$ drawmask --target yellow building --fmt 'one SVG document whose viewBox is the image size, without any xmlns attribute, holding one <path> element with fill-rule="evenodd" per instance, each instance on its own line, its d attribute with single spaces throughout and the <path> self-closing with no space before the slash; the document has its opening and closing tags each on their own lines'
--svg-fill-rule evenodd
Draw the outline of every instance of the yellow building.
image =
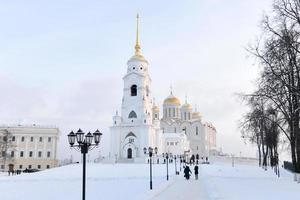
<svg viewBox="0 0 300 200">
<path fill-rule="evenodd" d="M 14 170 L 35 169 L 42 170 L 58 166 L 57 153 L 57 145 L 60 133 L 58 127 L 51 127 L 32 125 L 27 126 L 21 125 L 17 125 L 15 126 L 0 126 L 0 149 L 1 153 L 0 158 L 0 169 L 3 171 L 7 171 L 9 168 L 9 164 Z"/>
</svg>

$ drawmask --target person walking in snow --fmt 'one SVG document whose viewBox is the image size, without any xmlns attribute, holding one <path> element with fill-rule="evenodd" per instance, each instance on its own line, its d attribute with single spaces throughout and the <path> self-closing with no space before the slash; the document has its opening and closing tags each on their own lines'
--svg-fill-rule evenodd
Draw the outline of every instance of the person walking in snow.
<svg viewBox="0 0 300 200">
<path fill-rule="evenodd" d="M 184 176 L 188 181 L 190 177 L 190 173 L 192 173 L 188 165 L 186 165 L 186 167 L 184 169 Z"/>
<path fill-rule="evenodd" d="M 199 169 L 198 165 L 195 165 L 194 169 L 195 179 L 196 180 L 198 180 Z"/>
</svg>

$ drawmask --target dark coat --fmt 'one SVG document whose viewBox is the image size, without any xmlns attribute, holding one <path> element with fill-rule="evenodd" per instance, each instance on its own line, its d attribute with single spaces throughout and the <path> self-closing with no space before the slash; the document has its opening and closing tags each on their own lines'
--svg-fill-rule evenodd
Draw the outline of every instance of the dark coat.
<svg viewBox="0 0 300 200">
<path fill-rule="evenodd" d="M 195 174 L 199 174 L 199 167 L 196 165 L 194 168 L 194 170 Z"/>
<path fill-rule="evenodd" d="M 192 173 L 189 167 L 187 165 L 184 170 L 184 177 L 187 179 L 189 179 L 190 175 L 190 173 Z"/>
</svg>

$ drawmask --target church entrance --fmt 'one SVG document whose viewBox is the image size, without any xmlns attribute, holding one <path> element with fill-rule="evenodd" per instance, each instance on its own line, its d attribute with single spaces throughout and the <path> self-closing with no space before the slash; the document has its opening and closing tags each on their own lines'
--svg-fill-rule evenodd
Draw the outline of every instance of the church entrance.
<svg viewBox="0 0 300 200">
<path fill-rule="evenodd" d="M 132 159 L 132 150 L 133 149 L 129 148 L 127 150 L 127 157 L 128 159 Z"/>
</svg>

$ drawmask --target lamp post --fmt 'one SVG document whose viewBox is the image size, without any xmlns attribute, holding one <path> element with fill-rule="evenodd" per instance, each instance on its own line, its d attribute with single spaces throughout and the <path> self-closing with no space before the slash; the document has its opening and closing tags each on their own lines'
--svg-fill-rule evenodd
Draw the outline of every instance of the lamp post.
<svg viewBox="0 0 300 200">
<path fill-rule="evenodd" d="M 152 162 L 153 150 L 150 146 L 148 149 L 149 158 L 149 162 L 150 166 L 149 165 L 150 169 L 150 190 L 152 190 Z M 147 153 L 147 148 L 145 147 L 143 148 L 145 156 Z M 156 146 L 155 153 L 157 153 L 157 148 Z"/>
<path fill-rule="evenodd" d="M 83 169 L 82 196 L 82 200 L 85 200 L 85 196 L 86 178 L 86 154 L 87 154 L 89 150 L 93 149 L 94 147 L 98 147 L 99 144 L 101 139 L 102 133 L 99 132 L 99 130 L 96 130 L 92 135 L 89 131 L 86 135 L 80 128 L 76 133 L 76 135 L 72 130 L 68 135 L 68 140 L 71 148 L 74 148 L 78 150 L 82 153 L 83 157 Z M 75 144 L 75 140 L 76 140 L 77 144 Z M 93 144 L 93 140 L 94 138 L 94 142 Z"/>
<path fill-rule="evenodd" d="M 182 155 L 179 155 L 180 161 L 180 172 L 181 170 L 182 159 Z"/>
<path fill-rule="evenodd" d="M 167 173 L 167 182 L 169 180 L 168 167 L 169 157 L 168 153 L 164 154 L 166 155 L 166 159 Z"/>
<path fill-rule="evenodd" d="M 155 147 L 154 150 L 155 155 L 157 158 L 158 151 L 158 147 Z M 152 162 L 155 163 L 155 161 Z M 158 160 L 157 163 L 158 165 Z"/>
<path fill-rule="evenodd" d="M 175 161 L 175 175 L 178 175 L 177 170 L 177 164 L 176 161 L 177 162 L 176 158 L 177 160 L 177 155 L 175 155 L 174 159 Z"/>
</svg>

